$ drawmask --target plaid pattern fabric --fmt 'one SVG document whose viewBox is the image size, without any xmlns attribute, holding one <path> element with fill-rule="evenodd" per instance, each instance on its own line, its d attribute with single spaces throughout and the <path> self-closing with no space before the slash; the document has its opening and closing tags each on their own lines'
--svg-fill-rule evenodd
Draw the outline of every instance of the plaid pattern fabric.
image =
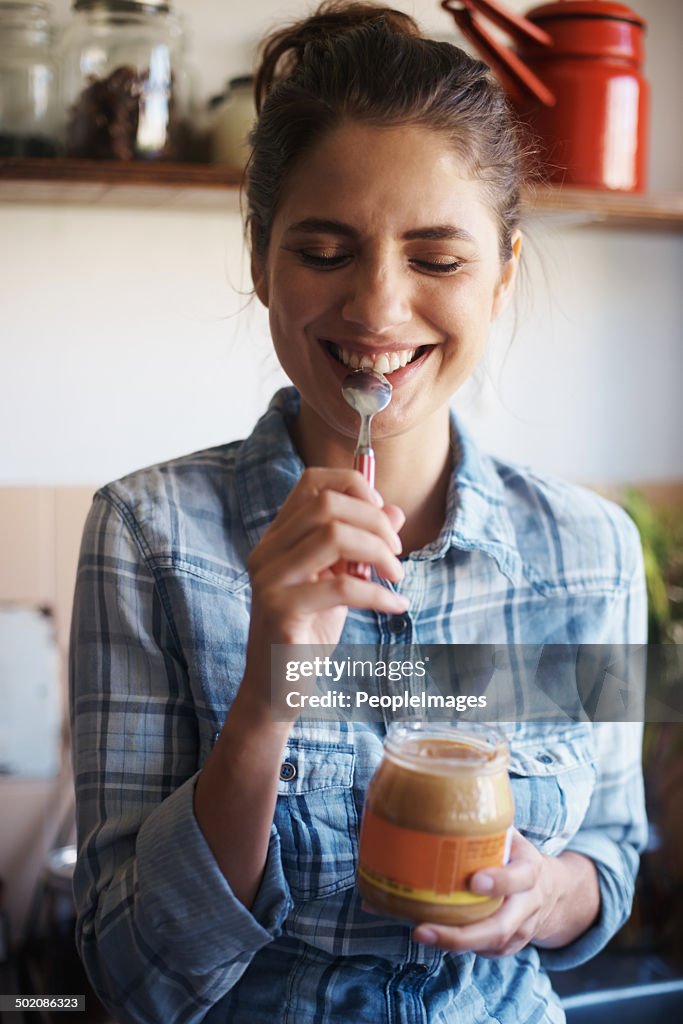
<svg viewBox="0 0 683 1024">
<path fill-rule="evenodd" d="M 386 722 L 297 722 L 289 742 L 281 780 L 264 879 L 251 911 L 236 900 L 203 839 L 193 814 L 193 786 L 242 678 L 251 600 L 246 559 L 304 469 L 286 431 L 299 399 L 293 388 L 280 392 L 249 438 L 144 470 L 98 491 L 84 532 L 74 607 L 70 677 L 79 854 L 75 875 L 79 948 L 94 986 L 119 1022 L 250 1024 L 418 1024 L 560 1022 L 565 1018 L 544 969 L 573 967 L 598 951 L 629 914 L 638 857 L 646 836 L 638 725 L 510 723 L 511 767 L 517 827 L 547 854 L 576 849 L 596 861 L 603 903 L 597 924 L 566 948 L 546 952 L 530 946 L 514 956 L 495 959 L 449 954 L 413 943 L 407 924 L 363 912 L 354 883 L 359 824 L 367 784 L 380 759 Z M 645 643 L 643 566 L 635 527 L 619 509 L 591 494 L 484 456 L 454 419 L 457 455 L 445 526 L 436 542 L 408 557 L 400 589 L 410 596 L 410 611 L 401 618 L 350 610 L 342 642 L 378 645 L 387 657 L 406 644 Z"/>
</svg>

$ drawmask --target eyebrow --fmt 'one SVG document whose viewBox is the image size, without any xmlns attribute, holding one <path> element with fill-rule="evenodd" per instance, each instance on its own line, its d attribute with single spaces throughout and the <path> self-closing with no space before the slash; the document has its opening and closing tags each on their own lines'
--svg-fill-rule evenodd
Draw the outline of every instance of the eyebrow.
<svg viewBox="0 0 683 1024">
<path fill-rule="evenodd" d="M 350 225 L 343 222 L 331 219 L 308 218 L 288 226 L 287 232 L 320 233 L 332 234 L 356 240 L 360 237 L 360 233 Z M 461 240 L 475 245 L 475 238 L 466 230 L 449 224 L 445 224 L 413 229 L 403 233 L 402 239 L 407 241 L 418 240 Z"/>
</svg>

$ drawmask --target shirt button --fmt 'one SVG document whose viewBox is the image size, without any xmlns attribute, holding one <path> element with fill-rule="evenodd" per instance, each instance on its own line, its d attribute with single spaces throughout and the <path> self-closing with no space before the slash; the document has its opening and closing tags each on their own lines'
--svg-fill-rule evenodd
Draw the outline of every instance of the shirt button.
<svg viewBox="0 0 683 1024">
<path fill-rule="evenodd" d="M 399 634 L 407 630 L 409 625 L 409 618 L 405 615 L 393 615 L 389 620 L 388 626 L 391 632 L 395 634 Z"/>
<path fill-rule="evenodd" d="M 549 764 L 553 762 L 553 758 L 551 755 L 544 753 L 540 753 L 536 755 L 536 759 L 540 762 L 544 764 Z"/>
<path fill-rule="evenodd" d="M 281 765 L 280 772 L 280 780 L 287 782 L 293 780 L 297 773 L 296 766 L 290 762 L 285 762 Z"/>
</svg>

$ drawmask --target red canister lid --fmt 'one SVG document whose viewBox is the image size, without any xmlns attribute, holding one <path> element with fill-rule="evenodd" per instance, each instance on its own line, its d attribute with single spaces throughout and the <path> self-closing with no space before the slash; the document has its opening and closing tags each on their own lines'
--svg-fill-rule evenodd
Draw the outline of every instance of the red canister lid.
<svg viewBox="0 0 683 1024">
<path fill-rule="evenodd" d="M 548 3 L 527 12 L 526 17 L 533 21 L 566 18 L 594 18 L 627 21 L 641 27 L 645 27 L 645 21 L 631 9 L 627 5 L 609 0 L 560 0 L 560 2 Z"/>
<path fill-rule="evenodd" d="M 602 0 L 566 0 L 562 2 L 551 3 L 532 9 L 525 17 L 549 33 L 552 41 L 550 46 L 542 47 L 533 41 L 525 41 L 517 45 L 517 51 L 524 60 L 548 61 L 561 56 L 573 58 L 605 58 L 625 61 L 632 65 L 640 66 L 645 58 L 643 48 L 645 21 L 624 4 Z"/>
</svg>

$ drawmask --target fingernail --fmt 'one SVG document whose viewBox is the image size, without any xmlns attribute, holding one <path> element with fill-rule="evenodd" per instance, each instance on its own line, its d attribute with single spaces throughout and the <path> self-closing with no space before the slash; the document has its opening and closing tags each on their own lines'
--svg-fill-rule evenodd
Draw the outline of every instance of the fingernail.
<svg viewBox="0 0 683 1024">
<path fill-rule="evenodd" d="M 471 890 L 476 893 L 482 894 L 490 892 L 493 888 L 494 884 L 494 880 L 489 876 L 485 874 L 478 874 L 473 877 L 471 884 Z"/>
<path fill-rule="evenodd" d="M 381 495 L 377 490 L 373 488 L 372 495 L 373 499 L 380 508 L 384 507 L 384 501 Z"/>
<path fill-rule="evenodd" d="M 395 594 L 395 598 L 398 605 L 400 606 L 401 610 L 407 610 L 409 606 L 409 599 L 405 595 L 401 594 Z"/>
<path fill-rule="evenodd" d="M 402 542 L 398 534 L 394 532 L 393 534 L 394 552 L 398 554 L 402 552 Z"/>
<path fill-rule="evenodd" d="M 419 942 L 426 945 L 434 945 L 438 940 L 438 933 L 434 930 L 430 928 L 421 928 L 415 931 L 414 936 L 415 941 Z"/>
</svg>

